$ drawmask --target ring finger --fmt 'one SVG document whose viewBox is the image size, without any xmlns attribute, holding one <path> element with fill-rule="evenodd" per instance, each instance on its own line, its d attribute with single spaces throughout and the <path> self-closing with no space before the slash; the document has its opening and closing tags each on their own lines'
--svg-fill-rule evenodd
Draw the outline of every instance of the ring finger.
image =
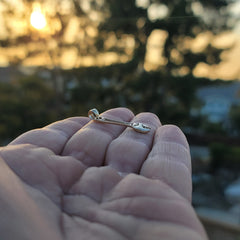
<svg viewBox="0 0 240 240">
<path fill-rule="evenodd" d="M 106 156 L 105 164 L 110 166 L 114 168 L 119 172 L 123 174 L 134 172 L 134 173 L 138 172 L 143 162 L 146 158 L 151 149 L 152 145 L 153 138 L 155 133 L 155 130 L 161 125 L 160 121 L 157 116 L 151 113 L 142 113 L 135 116 L 132 120 L 132 122 L 139 122 L 144 123 L 151 127 L 151 131 L 145 134 L 139 133 L 130 128 L 126 128 L 122 134 L 119 137 L 112 141 L 108 148 Z"/>
</svg>

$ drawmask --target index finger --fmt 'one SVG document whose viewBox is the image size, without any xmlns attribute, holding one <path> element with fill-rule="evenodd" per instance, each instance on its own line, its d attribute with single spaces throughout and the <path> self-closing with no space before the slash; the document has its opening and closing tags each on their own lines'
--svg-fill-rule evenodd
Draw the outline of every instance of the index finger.
<svg viewBox="0 0 240 240">
<path fill-rule="evenodd" d="M 67 119 L 55 122 L 43 128 L 31 130 L 21 135 L 11 142 L 9 145 L 24 144 L 30 144 L 35 145 L 39 147 L 44 147 L 49 149 L 55 153 L 56 154 L 60 154 L 65 145 L 70 138 L 79 130 L 85 125 L 89 122 L 89 118 L 83 117 L 73 117 Z"/>
</svg>

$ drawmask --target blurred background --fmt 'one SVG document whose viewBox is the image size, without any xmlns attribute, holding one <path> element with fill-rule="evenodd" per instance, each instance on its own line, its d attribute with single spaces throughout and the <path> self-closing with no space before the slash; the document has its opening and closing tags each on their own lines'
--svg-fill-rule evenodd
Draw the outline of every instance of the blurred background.
<svg viewBox="0 0 240 240">
<path fill-rule="evenodd" d="M 240 240 L 240 60 L 240 0 L 234 0 L 109 0 L 0 0 L 0 143 L 3 147 L 14 138 L 24 132 L 70 116 L 87 115 L 88 110 L 95 107 L 101 112 L 114 107 L 129 107 L 134 113 L 149 111 L 158 115 L 163 124 L 170 123 L 178 125 L 187 136 L 191 148 L 193 171 L 193 205 L 206 228 L 211 240 L 232 239 Z"/>
</svg>

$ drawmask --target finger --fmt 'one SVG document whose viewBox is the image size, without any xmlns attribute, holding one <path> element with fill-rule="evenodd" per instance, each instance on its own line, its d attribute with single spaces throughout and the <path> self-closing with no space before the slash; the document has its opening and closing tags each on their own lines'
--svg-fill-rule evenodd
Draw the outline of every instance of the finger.
<svg viewBox="0 0 240 240">
<path fill-rule="evenodd" d="M 147 159 L 144 163 L 141 169 L 141 175 L 150 178 L 155 179 L 159 179 L 170 185 L 173 189 L 179 193 L 184 197 L 190 201 L 191 201 L 192 186 L 191 177 L 191 161 L 188 143 L 184 135 L 181 130 L 177 127 L 172 125 L 166 125 L 159 128 L 156 132 L 154 143 L 152 150 Z"/>
<path fill-rule="evenodd" d="M 68 140 L 71 136 L 85 125 L 89 120 L 88 118 L 84 117 L 72 117 L 74 118 L 70 118 L 60 121 L 56 122 L 45 127 L 44 128 L 32 130 L 23 134 L 11 142 L 10 145 L 23 144 L 32 144 L 39 147 L 44 147 L 49 149 L 55 153 L 56 154 L 60 154 L 64 146 Z"/>
<path fill-rule="evenodd" d="M 68 142 L 65 147 L 63 151 L 63 155 L 68 155 L 74 157 L 83 163 L 87 166 L 101 166 L 103 163 L 108 146 L 112 140 L 119 136 L 126 127 L 111 124 L 101 123 L 94 121 L 92 121 L 74 135 L 72 137 Z M 115 108 L 117 109 L 112 109 L 100 115 L 103 117 L 123 121 L 129 121 L 134 117 L 133 113 L 129 110 L 125 108 Z"/>
<path fill-rule="evenodd" d="M 132 122 L 138 122 L 145 123 L 151 127 L 151 131 L 146 134 L 138 133 L 132 129 L 128 128 L 117 138 L 113 141 L 111 143 L 109 147 L 107 152 L 105 164 L 110 166 L 114 168 L 119 172 L 124 173 L 124 174 L 134 172 L 134 173 L 138 172 L 143 162 L 146 158 L 151 149 L 152 145 L 153 138 L 155 131 L 161 124 L 157 116 L 151 113 L 142 113 L 133 118 Z"/>
</svg>

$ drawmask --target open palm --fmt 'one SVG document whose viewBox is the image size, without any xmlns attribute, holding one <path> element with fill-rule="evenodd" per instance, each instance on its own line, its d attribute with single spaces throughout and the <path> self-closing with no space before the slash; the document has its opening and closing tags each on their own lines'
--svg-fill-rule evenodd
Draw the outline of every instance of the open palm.
<svg viewBox="0 0 240 240">
<path fill-rule="evenodd" d="M 84 117 L 76 117 L 54 123 L 44 128 L 28 132 L 19 137 L 7 146 L 0 149 L 0 240 L 26 240 L 31 239 L 40 240 L 65 240 L 106 239 L 123 240 L 127 239 L 206 240 L 206 235 L 191 206 L 191 165 L 188 144 L 182 132 L 175 126 L 162 126 L 159 120 L 154 114 L 144 113 L 135 116 L 127 109 L 120 108 L 107 111 L 103 115 L 114 119 L 147 123 L 153 129 L 147 134 L 138 133 L 120 126 L 93 122 Z"/>
</svg>

